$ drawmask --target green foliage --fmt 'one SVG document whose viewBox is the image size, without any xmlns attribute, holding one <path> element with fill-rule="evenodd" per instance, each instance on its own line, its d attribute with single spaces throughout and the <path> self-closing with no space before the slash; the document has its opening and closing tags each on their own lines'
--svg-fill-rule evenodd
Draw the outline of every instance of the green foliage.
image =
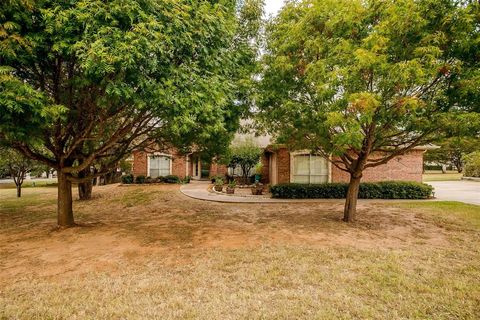
<svg viewBox="0 0 480 320">
<path fill-rule="evenodd" d="M 288 2 L 280 14 L 270 24 L 267 31 L 267 53 L 264 58 L 259 104 L 260 109 L 259 118 L 265 129 L 295 148 L 307 148 L 331 155 L 341 156 L 340 166 L 350 172 L 378 165 L 414 146 L 433 140 L 446 111 L 452 106 L 447 103 L 448 88 L 453 76 L 462 72 L 462 62 L 455 52 L 459 42 L 465 39 L 471 16 L 464 8 L 453 1 L 416 1 L 412 0 L 392 1 L 330 0 L 322 1 L 304 0 Z M 380 150 L 384 156 L 367 159 L 370 154 Z"/>
<path fill-rule="evenodd" d="M 138 184 L 144 184 L 146 180 L 146 177 L 143 175 L 139 175 L 135 177 L 135 183 Z"/>
<path fill-rule="evenodd" d="M 254 21 L 259 19 L 258 11 L 250 10 L 261 2 L 251 0 L 237 8 L 236 1 L 144 0 L 35 1 L 27 0 L 7 0 L 0 3 L 0 140 L 31 158 L 46 163 L 70 182 L 82 182 L 78 174 L 93 166 L 101 167 L 99 174 L 110 172 L 125 155 L 154 141 L 171 144 L 185 150 L 195 144 L 200 151 L 219 153 L 227 147 L 238 126 L 239 118 L 244 112 L 246 103 L 239 104 L 241 95 L 247 101 L 248 91 L 240 83 L 251 76 L 251 61 L 257 49 L 248 42 L 255 37 Z M 71 202 L 67 203 L 63 211 L 71 215 Z M 73 225 L 73 217 L 61 220 Z M 240 27 L 251 26 L 247 33 Z"/>
<path fill-rule="evenodd" d="M 472 57 L 478 58 L 478 50 L 467 57 L 461 54 L 478 47 L 478 24 L 473 24 L 477 11 L 460 1 L 452 0 L 384 0 L 300 0 L 287 2 L 277 17 L 271 21 L 267 29 L 267 47 L 263 62 L 258 101 L 260 125 L 268 132 L 293 149 L 308 149 L 327 158 L 333 157 L 332 164 L 349 173 L 352 181 L 350 194 L 345 204 L 345 221 L 353 221 L 356 208 L 356 184 L 366 169 L 382 165 L 418 146 L 435 141 L 444 128 L 443 124 L 450 116 L 450 111 L 463 112 L 458 99 L 451 99 L 452 83 L 459 83 L 465 75 L 475 73 L 475 68 L 466 67 L 467 61 L 477 64 Z M 473 81 L 477 85 L 469 86 L 469 91 L 478 91 L 478 82 Z"/>
<path fill-rule="evenodd" d="M 430 185 L 414 182 L 387 181 L 389 182 L 369 183 L 361 183 L 358 197 L 364 199 L 425 199 L 431 197 L 433 189 Z M 346 197 L 348 188 L 348 184 L 344 183 L 326 183 L 324 184 L 281 184 L 272 186 L 270 190 L 273 198 L 302 199 L 342 199 Z"/>
<path fill-rule="evenodd" d="M 234 142 L 230 148 L 229 155 L 230 160 L 228 166 L 234 168 L 238 166 L 242 169 L 242 175 L 246 182 L 250 172 L 259 162 L 260 158 L 262 154 L 262 150 L 254 140 L 250 138 L 246 138 L 246 139 L 238 142 Z"/>
<path fill-rule="evenodd" d="M 21 186 L 23 182 L 25 175 L 33 170 L 39 169 L 39 168 L 43 169 L 43 167 L 38 163 L 26 157 L 20 153 L 13 149 L 5 147 L 0 146 L 0 173 L 2 172 L 11 176 L 17 186 Z"/>
<path fill-rule="evenodd" d="M 177 184 L 182 182 L 180 178 L 178 176 L 174 175 L 166 175 L 168 176 L 160 177 L 160 178 L 162 182 L 172 184 Z"/>
<path fill-rule="evenodd" d="M 214 185 L 217 186 L 223 186 L 224 184 L 224 180 L 221 178 L 217 177 L 215 180 Z"/>
<path fill-rule="evenodd" d="M 228 186 L 230 188 L 235 188 L 237 184 L 236 180 L 235 179 L 231 179 L 233 180 L 229 181 Z"/>
<path fill-rule="evenodd" d="M 476 151 L 466 156 L 465 159 L 466 162 L 464 175 L 467 177 L 479 177 L 480 179 L 480 151 Z"/>
<path fill-rule="evenodd" d="M 121 177 L 121 180 L 123 184 L 132 184 L 134 181 L 134 176 L 131 174 L 126 174 Z"/>
<path fill-rule="evenodd" d="M 132 163 L 130 161 L 122 160 L 119 162 L 119 166 L 120 168 L 122 173 L 130 174 L 132 170 Z"/>
<path fill-rule="evenodd" d="M 459 136 L 454 136 L 456 137 L 446 138 L 436 144 L 441 148 L 430 150 L 425 153 L 424 158 L 425 161 L 432 162 L 440 164 L 452 165 L 456 167 L 459 172 L 463 171 L 465 159 L 464 160 L 465 155 L 469 154 L 475 151 L 480 150 L 480 142 L 477 137 Z"/>
<path fill-rule="evenodd" d="M 225 176 L 221 175 L 214 175 L 216 176 L 211 176 L 210 179 L 212 183 L 216 183 L 214 182 L 218 179 L 223 180 L 225 179 Z"/>
</svg>

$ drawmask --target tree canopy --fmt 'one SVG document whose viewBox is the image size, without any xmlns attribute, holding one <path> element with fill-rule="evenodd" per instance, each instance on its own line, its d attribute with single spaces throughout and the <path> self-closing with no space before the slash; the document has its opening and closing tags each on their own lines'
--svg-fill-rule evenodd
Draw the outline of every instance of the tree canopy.
<svg viewBox="0 0 480 320">
<path fill-rule="evenodd" d="M 72 209 L 71 183 L 85 181 L 94 177 L 90 173 L 82 177 L 77 175 L 97 161 L 101 162 L 106 171 L 111 170 L 124 155 L 154 139 L 184 146 L 213 140 L 218 136 L 231 138 L 240 113 L 236 110 L 237 79 L 232 78 L 241 65 L 240 57 L 232 58 L 237 53 L 233 45 L 239 26 L 236 2 L 231 0 L 194 1 L 182 0 L 115 0 L 107 1 L 95 0 L 70 2 L 49 0 L 9 0 L 0 4 L 1 29 L 0 78 L 0 140 L 31 158 L 43 162 L 57 170 L 59 181 L 58 225 L 74 225 Z"/>
<path fill-rule="evenodd" d="M 354 219 L 359 182 L 365 169 L 381 165 L 419 145 L 433 141 L 441 123 L 453 106 L 449 92 L 453 83 L 458 83 L 464 73 L 464 59 L 459 53 L 472 34 L 479 34 L 471 23 L 473 16 L 471 10 L 455 1 L 413 0 L 389 1 L 367 0 L 305 0 L 288 2 L 267 29 L 267 52 L 264 59 L 259 102 L 259 118 L 266 130 L 294 148 L 308 148 L 323 155 L 341 170 L 349 172 L 351 179 L 343 220 L 350 221 Z"/>
<path fill-rule="evenodd" d="M 21 197 L 21 191 L 22 185 L 27 174 L 31 172 L 36 169 L 42 169 L 38 163 L 26 157 L 22 154 L 12 149 L 0 146 L 0 172 L 4 172 L 8 174 L 13 180 L 16 186 L 17 192 L 17 197 Z"/>
<path fill-rule="evenodd" d="M 241 174 L 243 178 L 243 183 L 248 184 L 248 179 L 250 174 L 252 170 L 259 162 L 263 151 L 258 145 L 252 138 L 246 138 L 242 140 L 235 143 L 231 146 L 227 157 L 229 161 L 228 166 L 234 169 L 238 167 L 241 168 Z"/>
</svg>

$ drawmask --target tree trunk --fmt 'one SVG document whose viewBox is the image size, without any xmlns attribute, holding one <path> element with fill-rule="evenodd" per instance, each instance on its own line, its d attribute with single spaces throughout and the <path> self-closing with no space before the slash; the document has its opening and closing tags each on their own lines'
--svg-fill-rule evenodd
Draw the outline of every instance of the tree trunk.
<svg viewBox="0 0 480 320">
<path fill-rule="evenodd" d="M 89 182 L 83 182 L 78 184 L 78 189 L 79 199 L 82 200 L 90 200 L 92 194 L 93 184 L 92 180 L 87 181 Z M 88 174 L 90 172 L 80 171 L 78 175 L 79 178 L 85 178 Z"/>
<path fill-rule="evenodd" d="M 90 182 L 79 183 L 78 185 L 78 189 L 79 199 L 82 200 L 90 200 L 92 196 L 92 193 L 93 185 L 92 181 L 88 181 Z"/>
<path fill-rule="evenodd" d="M 347 193 L 345 205 L 344 210 L 344 216 L 343 221 L 347 222 L 351 222 L 355 221 L 356 209 L 359 190 L 360 183 L 361 179 L 361 175 L 357 174 L 351 174 L 350 180 Z"/>
<path fill-rule="evenodd" d="M 16 185 L 17 197 L 20 198 L 21 196 L 21 185 Z"/>
<path fill-rule="evenodd" d="M 59 170 L 57 171 L 58 181 L 58 194 L 57 217 L 57 222 L 59 226 L 66 227 L 70 227 L 75 225 L 74 220 L 73 214 L 72 199 L 72 186 L 71 181 L 68 180 L 66 174 Z"/>
</svg>

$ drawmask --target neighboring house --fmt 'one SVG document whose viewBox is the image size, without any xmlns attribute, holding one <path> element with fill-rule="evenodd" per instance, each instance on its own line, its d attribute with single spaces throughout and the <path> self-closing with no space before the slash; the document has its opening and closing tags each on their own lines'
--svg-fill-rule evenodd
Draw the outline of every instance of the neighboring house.
<svg viewBox="0 0 480 320">
<path fill-rule="evenodd" d="M 290 151 L 285 146 L 272 144 L 268 137 L 256 137 L 257 143 L 264 151 L 262 158 L 262 182 L 270 184 L 289 183 L 310 183 L 349 182 L 349 174 L 339 169 L 319 155 L 312 154 L 307 150 Z M 212 176 L 228 174 L 227 166 L 218 164 L 213 161 L 209 162 L 202 161 L 199 155 L 194 153 L 188 154 L 182 154 L 173 148 L 150 148 L 145 150 L 134 152 L 133 171 L 135 176 L 142 175 L 154 178 L 159 176 L 176 175 L 182 178 L 189 176 L 196 180 L 207 179 Z M 392 159 L 386 164 L 365 170 L 362 181 L 367 182 L 399 180 L 397 181 L 422 181 L 423 165 L 423 153 L 431 147 L 417 147 L 403 155 Z M 243 137 L 238 134 L 234 143 Z"/>
</svg>

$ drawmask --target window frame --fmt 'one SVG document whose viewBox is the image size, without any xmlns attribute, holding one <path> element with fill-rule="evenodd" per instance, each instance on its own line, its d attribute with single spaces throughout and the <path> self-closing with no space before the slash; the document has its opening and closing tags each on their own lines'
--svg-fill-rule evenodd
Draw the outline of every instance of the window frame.
<svg viewBox="0 0 480 320">
<path fill-rule="evenodd" d="M 307 150 L 300 150 L 302 151 L 298 151 L 292 152 L 290 154 L 290 182 L 293 183 L 302 183 L 300 182 L 296 182 L 295 180 L 295 176 L 299 176 L 300 175 L 295 175 L 295 157 L 298 156 L 309 156 L 309 167 L 308 182 L 304 184 L 312 184 L 311 181 L 312 174 L 311 173 L 311 158 L 312 156 L 316 156 L 321 158 L 325 160 L 327 164 L 326 183 L 331 183 L 332 170 L 331 163 L 331 162 L 319 154 L 313 153 Z M 326 176 L 324 175 L 313 175 L 316 176 L 320 176 L 318 177 Z M 304 176 L 306 175 L 301 175 Z"/>
<path fill-rule="evenodd" d="M 150 177 L 151 163 L 151 159 L 155 157 L 162 157 L 169 158 L 169 171 L 168 175 L 172 175 L 173 161 L 173 156 L 170 154 L 155 152 L 156 153 L 149 154 L 147 157 L 147 177 Z"/>
</svg>

